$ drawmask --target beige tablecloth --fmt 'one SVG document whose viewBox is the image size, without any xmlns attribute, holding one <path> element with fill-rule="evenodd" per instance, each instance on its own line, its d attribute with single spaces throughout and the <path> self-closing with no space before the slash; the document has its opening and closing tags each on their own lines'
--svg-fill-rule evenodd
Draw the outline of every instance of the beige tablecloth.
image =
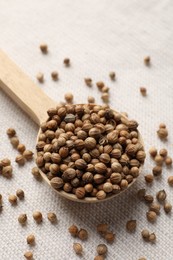
<svg viewBox="0 0 173 260">
<path fill-rule="evenodd" d="M 101 103 L 100 94 L 95 86 L 87 89 L 82 78 L 89 76 L 95 81 L 102 80 L 110 87 L 110 105 L 120 111 L 127 111 L 130 117 L 138 120 L 140 124 L 139 128 L 144 138 L 146 152 L 152 144 L 159 149 L 165 146 L 169 151 L 170 155 L 173 156 L 173 138 L 172 134 L 173 124 L 173 27 L 173 4 L 171 0 L 150 1 L 134 0 L 129 1 L 113 0 L 88 0 L 84 1 L 56 0 L 43 1 L 1 0 L 0 5 L 0 47 L 35 81 L 35 76 L 39 70 L 45 74 L 45 83 L 39 86 L 44 92 L 57 101 L 63 100 L 64 93 L 70 91 L 74 93 L 75 103 L 86 103 L 88 94 L 95 96 L 97 103 Z M 6 135 L 6 129 L 14 126 L 21 141 L 30 149 L 34 150 L 38 127 L 0 89 L 0 158 L 8 157 L 12 160 L 14 176 L 12 180 L 7 180 L 0 176 L 0 192 L 3 196 L 4 206 L 0 216 L 0 260 L 18 260 L 23 259 L 23 253 L 30 248 L 26 243 L 26 236 L 31 233 L 35 234 L 37 244 L 30 249 L 34 252 L 34 260 L 75 260 L 79 259 L 92 260 L 96 254 L 96 245 L 105 241 L 96 233 L 96 225 L 101 222 L 108 222 L 111 228 L 116 234 L 116 242 L 108 246 L 107 260 L 137 260 L 144 255 L 149 260 L 173 260 L 173 222 L 171 214 L 167 216 L 162 209 L 155 224 L 151 224 L 146 221 L 147 206 L 137 200 L 135 194 L 137 189 L 145 186 L 143 175 L 151 172 L 153 164 L 148 155 L 142 175 L 131 189 L 118 198 L 105 203 L 86 205 L 69 202 L 57 196 L 54 191 L 50 189 L 46 183 L 35 181 L 30 173 L 34 163 L 29 163 L 24 167 L 17 167 L 14 160 L 17 153 L 12 148 Z M 89 234 L 88 242 L 83 243 L 84 253 L 82 259 L 75 255 L 72 248 L 73 242 L 78 241 L 69 235 L 67 229 L 73 223 L 88 230 Z M 173 190 L 167 185 L 167 178 L 173 170 L 164 168 L 161 180 L 155 180 L 152 186 L 147 187 L 148 193 L 155 195 L 158 190 L 166 188 L 169 202 L 173 203 Z M 17 188 L 22 188 L 25 192 L 25 200 L 19 202 L 16 207 L 10 207 L 8 200 L 8 194 L 15 193 Z M 169 131 L 169 137 L 167 142 L 160 141 L 156 135 L 156 131 L 160 122 L 165 122 Z M 144 227 L 156 233 L 157 241 L 154 245 L 144 242 L 140 233 Z M 125 231 L 126 221 L 132 218 L 137 220 L 137 229 L 134 234 L 130 234 Z M 60 223 L 54 226 L 49 223 L 46 217 L 47 211 L 56 211 Z M 43 213 L 44 219 L 43 223 L 39 226 L 34 223 L 32 216 L 33 210 L 39 210 Z M 22 228 L 16 219 L 20 213 L 26 213 L 28 217 L 28 224 Z M 48 55 L 41 55 L 38 47 L 41 42 L 47 42 L 50 51 Z M 58 70 L 60 77 L 59 82 L 53 82 L 50 76 L 51 70 Z M 143 65 L 143 58 L 143 57 L 150 54 L 152 66 L 148 68 Z M 62 63 L 64 57 L 70 57 L 72 65 L 69 69 L 65 68 Z M 146 99 L 139 94 L 139 86 L 146 86 L 148 93 Z M 113 70 L 117 75 L 117 81 L 112 83 L 107 75 Z"/>
</svg>

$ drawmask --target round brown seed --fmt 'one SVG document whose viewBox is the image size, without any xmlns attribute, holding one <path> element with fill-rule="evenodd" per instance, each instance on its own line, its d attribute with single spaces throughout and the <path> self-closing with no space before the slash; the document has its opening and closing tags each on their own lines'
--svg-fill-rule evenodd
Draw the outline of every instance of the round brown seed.
<svg viewBox="0 0 173 260">
<path fill-rule="evenodd" d="M 11 205 L 15 205 L 17 202 L 17 196 L 15 195 L 9 195 L 8 200 L 9 201 Z"/>
<path fill-rule="evenodd" d="M 154 178 L 152 174 L 148 174 L 143 177 L 145 177 L 145 181 L 148 183 L 152 183 Z"/>
<path fill-rule="evenodd" d="M 27 239 L 27 244 L 29 244 L 30 245 L 35 243 L 35 236 L 32 234 L 31 234 L 27 236 L 26 241 Z"/>
<path fill-rule="evenodd" d="M 136 228 L 136 220 L 129 220 L 128 222 L 127 220 L 126 226 L 126 230 L 129 232 L 133 232 Z"/>
<path fill-rule="evenodd" d="M 48 220 L 52 223 L 55 223 L 57 221 L 57 217 L 55 213 L 51 212 L 50 211 L 47 215 Z"/>
<path fill-rule="evenodd" d="M 87 230 L 84 229 L 80 229 L 78 233 L 78 238 L 82 240 L 86 240 L 88 238 L 88 234 Z"/>
<path fill-rule="evenodd" d="M 75 237 L 78 235 L 78 227 L 75 225 L 73 225 L 69 227 L 68 230 L 71 235 Z"/>
<path fill-rule="evenodd" d="M 6 132 L 8 136 L 10 138 L 11 138 L 15 136 L 16 134 L 16 132 L 14 128 L 9 128 L 9 130 L 8 128 Z"/>
<path fill-rule="evenodd" d="M 146 213 L 147 219 L 148 221 L 152 223 L 154 223 L 156 221 L 157 217 L 156 213 L 153 211 L 149 211 Z"/>
<path fill-rule="evenodd" d="M 81 255 L 83 251 L 83 248 L 81 244 L 79 243 L 73 243 L 73 248 L 75 252 L 77 255 Z"/>
<path fill-rule="evenodd" d="M 172 208 L 172 206 L 169 202 L 165 202 L 164 207 L 164 211 L 167 213 L 171 212 Z"/>
<path fill-rule="evenodd" d="M 18 218 L 18 222 L 23 225 L 24 224 L 26 223 L 27 219 L 27 215 L 25 214 L 20 214 Z"/>
<path fill-rule="evenodd" d="M 173 186 L 173 176 L 169 176 L 168 179 L 168 184 L 171 186 Z"/>
<path fill-rule="evenodd" d="M 98 255 L 105 255 L 107 252 L 107 246 L 104 244 L 100 244 L 98 245 L 96 250 L 97 250 Z"/>
<path fill-rule="evenodd" d="M 33 253 L 30 251 L 28 251 L 24 253 L 24 257 L 29 260 L 32 260 L 33 258 Z"/>
<path fill-rule="evenodd" d="M 22 189 L 18 189 L 16 192 L 16 194 L 19 199 L 23 199 L 24 197 L 24 191 Z"/>
<path fill-rule="evenodd" d="M 42 213 L 38 211 L 34 211 L 36 212 L 33 212 L 33 216 L 34 220 L 38 223 L 41 223 L 42 221 Z"/>
</svg>

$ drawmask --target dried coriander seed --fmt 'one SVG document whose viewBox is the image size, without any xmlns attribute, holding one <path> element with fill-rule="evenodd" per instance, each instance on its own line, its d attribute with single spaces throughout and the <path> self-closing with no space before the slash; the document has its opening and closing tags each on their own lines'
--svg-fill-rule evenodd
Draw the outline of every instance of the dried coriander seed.
<svg viewBox="0 0 173 260">
<path fill-rule="evenodd" d="M 33 253 L 31 251 L 27 251 L 26 253 L 25 251 L 24 257 L 28 260 L 32 260 L 33 258 Z"/>
<path fill-rule="evenodd" d="M 101 190 L 97 192 L 96 195 L 96 196 L 98 200 L 102 200 L 106 198 L 106 193 L 102 190 Z"/>
<path fill-rule="evenodd" d="M 150 233 L 147 229 L 143 229 L 141 232 L 142 238 L 147 241 L 148 241 Z"/>
<path fill-rule="evenodd" d="M 157 154 L 157 149 L 155 147 L 151 147 L 149 150 L 150 155 L 153 157 L 155 157 Z"/>
<path fill-rule="evenodd" d="M 59 76 L 57 71 L 53 71 L 52 73 L 51 71 L 51 76 L 54 81 L 57 81 L 58 80 L 58 76 Z"/>
<path fill-rule="evenodd" d="M 90 78 L 85 78 L 84 80 L 86 85 L 90 87 L 92 86 L 92 79 Z"/>
<path fill-rule="evenodd" d="M 51 212 L 50 211 L 47 215 L 48 220 L 52 223 L 56 223 L 57 219 L 57 217 L 55 213 Z"/>
<path fill-rule="evenodd" d="M 160 176 L 162 173 L 162 167 L 160 166 L 157 166 L 153 167 L 152 171 L 154 176 Z"/>
<path fill-rule="evenodd" d="M 165 202 L 164 205 L 164 211 L 167 213 L 171 212 L 172 208 L 172 206 L 169 202 Z"/>
<path fill-rule="evenodd" d="M 34 211 L 36 212 L 33 212 L 33 216 L 34 220 L 38 223 L 41 223 L 42 221 L 42 213 L 38 211 Z"/>
<path fill-rule="evenodd" d="M 116 76 L 115 71 L 114 73 L 113 71 L 109 73 L 109 75 L 110 79 L 114 81 L 116 78 Z"/>
<path fill-rule="evenodd" d="M 32 160 L 33 156 L 33 152 L 29 150 L 25 150 L 23 153 L 23 156 L 27 161 Z"/>
<path fill-rule="evenodd" d="M 166 149 L 164 148 L 162 148 L 162 150 L 161 148 L 159 152 L 160 156 L 161 156 L 165 158 L 166 157 L 168 153 Z"/>
<path fill-rule="evenodd" d="M 15 159 L 15 161 L 19 166 L 23 166 L 25 163 L 25 157 L 24 159 L 23 155 L 17 155 Z"/>
<path fill-rule="evenodd" d="M 146 96 L 147 94 L 147 89 L 144 87 L 140 87 L 140 92 L 142 96 Z"/>
<path fill-rule="evenodd" d="M 87 230 L 84 229 L 80 229 L 78 233 L 78 238 L 82 240 L 86 240 L 88 238 L 88 234 Z"/>
<path fill-rule="evenodd" d="M 27 236 L 26 241 L 27 239 L 27 244 L 31 245 L 35 243 L 35 236 L 32 234 L 31 234 Z"/>
<path fill-rule="evenodd" d="M 172 158 L 168 156 L 167 156 L 165 160 L 166 167 L 167 166 L 171 166 L 172 164 Z"/>
<path fill-rule="evenodd" d="M 168 130 L 165 128 L 159 128 L 159 130 L 157 130 L 158 137 L 161 139 L 166 139 L 168 136 Z"/>
<path fill-rule="evenodd" d="M 108 250 L 106 245 L 104 244 L 100 244 L 98 245 L 96 250 L 97 250 L 98 255 L 106 255 L 106 254 Z"/>
<path fill-rule="evenodd" d="M 109 94 L 107 93 L 103 93 L 101 96 L 102 101 L 107 104 L 109 101 Z"/>
<path fill-rule="evenodd" d="M 169 176 L 168 179 L 168 184 L 171 186 L 173 186 L 173 176 Z"/>
<path fill-rule="evenodd" d="M 27 219 L 27 215 L 25 214 L 20 214 L 18 218 L 18 222 L 23 225 L 26 223 Z"/>
<path fill-rule="evenodd" d="M 44 74 L 40 72 L 38 73 L 37 73 L 36 77 L 39 82 L 42 83 L 44 82 Z"/>
<path fill-rule="evenodd" d="M 128 222 L 127 220 L 126 226 L 126 230 L 129 232 L 133 232 L 136 228 L 136 220 L 129 220 Z"/>
<path fill-rule="evenodd" d="M 148 194 L 147 193 L 144 197 L 145 202 L 150 203 L 152 203 L 154 199 L 152 195 Z"/>
<path fill-rule="evenodd" d="M 25 145 L 23 144 L 19 144 L 17 147 L 18 153 L 19 151 L 22 155 L 23 153 L 26 149 Z"/>
<path fill-rule="evenodd" d="M 154 178 L 152 174 L 148 174 L 144 176 L 146 182 L 148 183 L 152 183 L 154 179 Z"/>
<path fill-rule="evenodd" d="M 0 162 L 2 167 L 10 166 L 11 164 L 11 163 L 10 159 L 6 158 L 2 159 Z"/>
<path fill-rule="evenodd" d="M 105 85 L 104 82 L 100 81 L 96 83 L 96 85 L 100 91 Z"/>
<path fill-rule="evenodd" d="M 40 178 L 40 172 L 38 168 L 37 167 L 33 167 L 31 172 L 34 177 L 36 178 Z"/>
<path fill-rule="evenodd" d="M 73 243 L 73 248 L 75 252 L 77 255 L 81 255 L 83 251 L 83 248 L 81 244 L 79 243 Z"/>
<path fill-rule="evenodd" d="M 150 240 L 148 241 L 154 243 L 156 241 L 156 237 L 155 233 L 151 233 L 149 236 L 148 240 Z"/>
<path fill-rule="evenodd" d="M 151 62 L 150 56 L 146 56 L 144 59 L 144 64 L 147 66 L 151 65 L 150 64 L 150 60 Z"/>
<path fill-rule="evenodd" d="M 7 166 L 6 166 L 2 168 L 2 175 L 7 178 L 11 178 L 12 176 L 12 172 L 13 170 L 11 165 Z"/>
<path fill-rule="evenodd" d="M 19 199 L 23 199 L 24 197 L 24 191 L 22 189 L 18 189 L 16 192 L 16 194 Z"/>
<path fill-rule="evenodd" d="M 140 200 L 143 200 L 146 193 L 146 189 L 143 188 L 143 189 L 138 190 L 137 195 Z"/>
<path fill-rule="evenodd" d="M 78 227 L 75 225 L 73 225 L 69 227 L 68 230 L 71 235 L 75 237 L 78 236 L 78 231 L 79 233 Z"/>
<path fill-rule="evenodd" d="M 15 136 L 16 134 L 16 132 L 14 128 L 9 128 L 9 130 L 8 128 L 6 132 L 8 136 L 10 138 L 11 138 Z"/>
<path fill-rule="evenodd" d="M 44 43 L 40 44 L 40 49 L 43 54 L 47 54 L 48 50 L 48 45 Z"/>
<path fill-rule="evenodd" d="M 107 232 L 104 236 L 104 237 L 108 243 L 113 243 L 115 239 L 115 234 L 114 234 L 111 232 Z"/>
<path fill-rule="evenodd" d="M 95 103 L 95 98 L 91 96 L 88 96 L 88 103 Z"/>
<path fill-rule="evenodd" d="M 160 213 L 160 205 L 159 204 L 154 202 L 155 203 L 150 204 L 150 208 L 149 206 L 150 211 L 154 211 L 157 215 L 158 214 Z"/>
<path fill-rule="evenodd" d="M 69 92 L 70 93 L 66 93 L 64 96 L 65 99 L 67 103 L 72 103 L 73 101 L 73 94 Z"/>
<path fill-rule="evenodd" d="M 65 58 L 64 61 L 64 65 L 67 67 L 71 66 L 70 65 L 70 59 L 69 58 Z"/>
<path fill-rule="evenodd" d="M 104 223 L 100 223 L 102 224 L 98 224 L 97 227 L 97 232 L 104 234 L 105 233 L 108 231 L 108 226 L 109 228 L 108 224 Z"/>
<path fill-rule="evenodd" d="M 156 197 L 159 202 L 162 202 L 166 199 L 167 195 L 165 191 L 166 190 L 161 190 L 157 192 Z"/>
<path fill-rule="evenodd" d="M 17 196 L 15 195 L 9 195 L 8 200 L 9 201 L 11 205 L 15 205 L 17 202 Z"/>
<path fill-rule="evenodd" d="M 10 142 L 14 148 L 18 148 L 16 147 L 19 145 L 19 141 L 18 137 L 14 136 L 15 137 L 10 138 Z"/>
<path fill-rule="evenodd" d="M 158 155 L 156 155 L 154 159 L 154 161 L 155 161 L 157 165 L 162 166 L 164 161 L 164 158 L 162 156 Z"/>
<path fill-rule="evenodd" d="M 156 213 L 153 211 L 149 211 L 146 213 L 147 219 L 148 221 L 152 223 L 154 223 L 156 221 L 157 217 Z"/>
</svg>

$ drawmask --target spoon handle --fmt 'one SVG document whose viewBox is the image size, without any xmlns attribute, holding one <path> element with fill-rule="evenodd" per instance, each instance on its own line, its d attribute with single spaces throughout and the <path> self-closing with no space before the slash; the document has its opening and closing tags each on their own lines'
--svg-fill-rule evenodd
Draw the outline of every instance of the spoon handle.
<svg viewBox="0 0 173 260">
<path fill-rule="evenodd" d="M 0 49 L 0 88 L 2 88 L 4 92 L 12 98 L 12 100 L 16 102 L 21 108 L 24 111 L 31 117 L 31 119 L 39 125 L 47 119 L 47 110 L 52 107 L 56 107 L 56 102 L 51 99 L 20 69 L 14 62 L 10 60 L 6 54 Z"/>
</svg>

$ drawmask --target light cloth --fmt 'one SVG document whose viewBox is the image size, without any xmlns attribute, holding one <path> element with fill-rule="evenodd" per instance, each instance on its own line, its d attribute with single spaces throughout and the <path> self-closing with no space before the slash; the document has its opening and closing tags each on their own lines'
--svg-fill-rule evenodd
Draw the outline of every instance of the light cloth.
<svg viewBox="0 0 173 260">
<path fill-rule="evenodd" d="M 46 0 L 42 1 L 0 0 L 0 47 L 36 82 L 35 76 L 40 70 L 45 76 L 45 83 L 39 85 L 49 96 L 58 101 L 63 100 L 64 93 L 69 91 L 74 93 L 75 103 L 86 103 L 88 94 L 96 98 L 96 102 L 102 104 L 100 94 L 95 85 L 91 88 L 85 86 L 83 77 L 91 77 L 94 82 L 102 80 L 110 87 L 110 106 L 119 111 L 127 111 L 130 118 L 136 119 L 140 124 L 139 129 L 144 139 L 146 152 L 153 145 L 159 148 L 166 147 L 172 157 L 173 155 L 172 145 L 173 141 L 172 133 L 173 123 L 173 25 L 173 0 L 148 1 L 138 0 L 125 1 L 119 0 L 88 0 L 84 1 L 76 0 Z M 89 205 L 74 203 L 61 198 L 44 182 L 36 182 L 30 173 L 34 163 L 28 163 L 23 167 L 18 167 L 14 161 L 17 152 L 12 148 L 6 135 L 6 129 L 13 126 L 16 130 L 21 142 L 25 144 L 27 148 L 34 150 L 38 128 L 20 108 L 16 105 L 0 90 L 0 120 L 1 124 L 0 133 L 0 158 L 9 157 L 14 168 L 13 180 L 7 180 L 0 176 L 0 192 L 3 196 L 4 207 L 0 215 L 0 260 L 22 260 L 24 252 L 30 249 L 34 252 L 34 260 L 93 260 L 96 253 L 96 245 L 106 242 L 96 233 L 96 225 L 102 222 L 110 223 L 110 229 L 116 233 L 116 242 L 108 246 L 107 260 L 137 260 L 143 256 L 150 260 L 173 260 L 173 222 L 171 214 L 165 215 L 163 208 L 155 224 L 151 224 L 146 221 L 146 212 L 149 206 L 136 200 L 136 190 L 146 186 L 143 175 L 151 172 L 153 163 L 148 155 L 142 174 L 134 186 L 130 190 L 113 200 L 103 203 Z M 73 243 L 80 240 L 72 238 L 68 232 L 68 227 L 73 223 L 88 230 L 89 234 L 88 241 L 82 243 L 84 250 L 83 258 L 76 256 L 72 248 Z M 165 189 L 168 194 L 168 201 L 173 204 L 173 189 L 167 185 L 167 177 L 172 173 L 172 169 L 168 170 L 164 168 L 162 178 L 154 181 L 153 185 L 147 187 L 147 192 L 153 195 L 160 189 Z M 14 194 L 18 187 L 25 191 L 25 200 L 19 202 L 16 207 L 9 206 L 8 194 Z M 160 122 L 166 123 L 169 131 L 169 137 L 167 142 L 160 141 L 156 135 L 156 131 Z M 143 228 L 147 228 L 152 232 L 156 232 L 157 242 L 153 245 L 143 241 L 140 233 Z M 128 219 L 137 219 L 137 231 L 133 234 L 126 233 L 125 224 Z M 34 210 L 40 210 L 43 214 L 44 219 L 42 225 L 37 225 L 31 217 Z M 46 215 L 50 211 L 56 212 L 59 222 L 56 226 L 52 225 L 48 222 Z M 18 223 L 17 218 L 20 213 L 26 213 L 28 217 L 28 223 L 24 228 Z M 31 247 L 26 244 L 26 236 L 31 233 L 35 234 L 36 240 L 36 245 Z M 42 41 L 49 45 L 49 55 L 40 54 L 39 45 Z M 60 79 L 58 82 L 53 82 L 49 74 L 54 70 L 58 70 Z M 143 59 L 147 55 L 151 56 L 151 68 L 144 66 Z M 62 61 L 66 57 L 70 57 L 72 65 L 70 68 L 65 68 Z M 108 78 L 109 71 L 116 71 L 117 79 L 114 83 Z M 148 95 L 144 98 L 140 95 L 139 86 L 146 86 Z"/>
</svg>

